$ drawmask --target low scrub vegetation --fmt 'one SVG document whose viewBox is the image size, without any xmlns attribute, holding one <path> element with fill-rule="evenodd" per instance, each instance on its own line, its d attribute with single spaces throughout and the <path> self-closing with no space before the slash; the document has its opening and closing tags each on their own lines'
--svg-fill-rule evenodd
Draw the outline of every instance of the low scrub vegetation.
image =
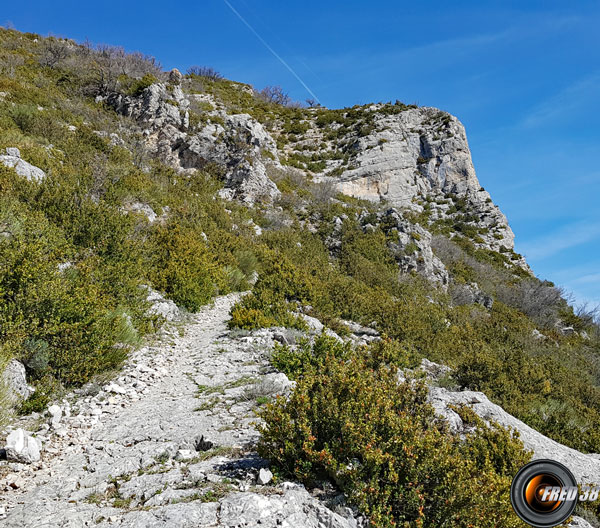
<svg viewBox="0 0 600 528">
<path fill-rule="evenodd" d="M 212 174 L 199 172 L 193 179 L 177 179 L 174 171 L 148 158 L 141 165 L 130 150 L 110 143 L 101 133 L 117 130 L 118 117 L 88 96 L 89 84 L 116 74 L 113 87 L 136 95 L 162 75 L 155 62 L 138 54 L 126 54 L 117 48 L 80 46 L 66 40 L 46 39 L 2 29 L 0 41 L 23 61 L 0 79 L 0 91 L 7 93 L 0 102 L 0 149 L 18 146 L 24 159 L 46 171 L 47 177 L 41 182 L 28 182 L 0 164 L 0 363 L 14 357 L 23 362 L 36 391 L 22 411 L 41 410 L 57 390 L 87 382 L 99 373 L 117 368 L 142 335 L 155 329 L 161 322 L 148 314 L 145 285 L 162 291 L 188 310 L 196 310 L 218 294 L 245 287 L 256 263 L 246 228 L 233 233 L 232 224 L 246 225 L 247 213 L 240 207 L 226 206 L 213 198 L 221 183 Z M 128 212 L 130 203 L 142 203 L 164 217 L 152 224 L 140 213 Z M 130 137 L 124 122 L 123 141 L 135 141 L 133 130 Z M 94 94 L 104 89 L 96 86 Z"/>
<path fill-rule="evenodd" d="M 291 353 L 277 355 L 276 364 L 298 382 L 289 400 L 281 398 L 266 405 L 260 414 L 264 421 L 259 449 L 261 455 L 274 461 L 282 472 L 311 485 L 324 478 L 331 479 L 344 491 L 350 502 L 367 515 L 374 527 L 412 526 L 435 527 L 442 526 L 467 527 L 524 526 L 511 511 L 509 499 L 510 482 L 516 471 L 531 458 L 517 437 L 498 426 L 487 427 L 464 408 L 461 412 L 465 418 L 475 430 L 462 441 L 446 431 L 427 402 L 427 389 L 423 383 L 409 381 L 397 384 L 397 368 L 384 363 L 373 365 L 373 358 L 368 350 L 355 351 L 341 345 L 331 338 L 320 337 L 312 349 L 304 346 L 298 359 Z"/>
<path fill-rule="evenodd" d="M 366 233 L 359 228 L 357 220 L 347 219 L 340 234 L 341 247 L 333 259 L 325 244 L 334 226 L 326 220 L 334 217 L 340 205 L 324 205 L 319 210 L 323 223 L 318 234 L 291 228 L 265 233 L 262 240 L 270 248 L 261 252 L 260 277 L 252 292 L 233 309 L 231 325 L 246 328 L 281 325 L 297 327 L 303 323 L 297 314 L 308 306 L 311 313 L 334 329 L 340 328 L 339 319 L 348 319 L 374 326 L 405 351 L 455 368 L 455 382 L 461 387 L 482 391 L 512 414 L 554 439 L 585 452 L 597 452 L 600 448 L 600 364 L 598 360 L 600 346 L 593 327 L 588 325 L 589 340 L 575 333 L 565 336 L 548 320 L 548 310 L 557 317 L 567 310 L 567 304 L 550 285 L 515 276 L 503 267 L 486 259 L 478 260 L 452 245 L 465 261 L 447 260 L 451 270 L 458 270 L 458 262 L 472 269 L 473 279 L 484 276 L 490 293 L 496 300 L 490 310 L 478 305 L 453 306 L 449 297 L 416 276 L 400 276 L 386 242 L 385 234 L 378 230 Z M 528 294 L 526 305 L 520 292 L 534 287 L 543 292 L 537 297 Z M 540 338 L 533 333 L 536 328 L 544 328 L 547 335 Z M 351 207 L 341 208 L 348 217 L 352 216 Z M 457 280 L 462 276 L 455 271 Z"/>
</svg>

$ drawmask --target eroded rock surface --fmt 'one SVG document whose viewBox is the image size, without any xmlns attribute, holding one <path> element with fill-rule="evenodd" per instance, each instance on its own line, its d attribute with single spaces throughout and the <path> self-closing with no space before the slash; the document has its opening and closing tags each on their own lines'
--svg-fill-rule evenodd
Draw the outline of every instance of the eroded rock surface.
<svg viewBox="0 0 600 528">
<path fill-rule="evenodd" d="M 190 129 L 189 116 L 190 100 L 181 88 L 179 76 L 176 82 L 169 84 L 157 83 L 147 87 L 138 97 L 116 93 L 109 95 L 106 100 L 118 112 L 135 120 L 142 128 L 146 146 L 166 163 L 185 174 L 203 168 L 212 163 L 222 169 L 225 181 L 225 198 L 238 198 L 250 205 L 257 201 L 271 201 L 280 195 L 274 182 L 267 177 L 265 163 L 273 163 L 279 166 L 274 140 L 266 131 L 260 123 L 247 114 L 230 115 L 224 112 L 219 113 L 213 121 L 208 120 L 204 125 Z M 263 158 L 265 151 L 271 157 L 268 161 Z"/>
<path fill-rule="evenodd" d="M 0 381 L 6 388 L 8 393 L 7 395 L 11 404 L 15 405 L 29 397 L 35 390 L 27 383 L 25 366 L 13 358 L 5 367 Z"/>
</svg>

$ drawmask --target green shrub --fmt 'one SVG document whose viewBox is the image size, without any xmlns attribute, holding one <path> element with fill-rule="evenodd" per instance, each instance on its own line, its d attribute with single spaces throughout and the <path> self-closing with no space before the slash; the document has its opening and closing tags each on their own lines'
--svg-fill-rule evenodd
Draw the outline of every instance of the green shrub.
<svg viewBox="0 0 600 528">
<path fill-rule="evenodd" d="M 24 363 L 31 375 L 34 379 L 43 377 L 48 371 L 50 360 L 50 354 L 48 342 L 42 339 L 28 339 L 23 343 L 24 355 Z"/>
<path fill-rule="evenodd" d="M 259 411 L 263 421 L 258 453 L 272 461 L 283 474 L 295 477 L 308 484 L 327 478 L 332 479 L 344 492 L 350 501 L 368 516 L 373 527 L 410 526 L 449 526 L 468 527 L 523 526 L 513 512 L 508 498 L 512 475 L 529 457 L 516 437 L 497 426 L 490 430 L 479 424 L 476 431 L 463 442 L 448 434 L 434 418 L 433 410 L 427 403 L 427 388 L 422 384 L 409 382 L 398 385 L 395 369 L 384 366 L 369 369 L 369 362 L 359 354 L 341 356 L 333 341 L 321 341 L 315 348 L 316 359 L 308 366 L 293 367 L 292 371 L 301 372 L 290 399 L 279 398 Z"/>
<path fill-rule="evenodd" d="M 418 247 L 416 243 L 413 242 L 409 242 L 404 248 L 404 253 L 407 255 L 411 255 L 417 252 L 419 248 Z"/>
<path fill-rule="evenodd" d="M 64 126 L 58 121 L 58 116 L 51 112 L 38 110 L 37 105 L 16 105 L 10 109 L 9 115 L 14 122 L 23 133 L 43 139 L 47 141 L 50 140 L 56 141 L 64 136 L 65 132 Z"/>
<path fill-rule="evenodd" d="M 329 355 L 333 355 L 337 359 L 343 360 L 350 356 L 351 348 L 349 343 L 344 344 L 332 337 L 323 334 L 317 338 L 312 346 L 307 342 L 302 343 L 298 349 L 291 349 L 290 347 L 276 343 L 272 353 L 271 362 L 279 371 L 284 372 L 290 379 L 296 379 L 303 376 L 307 371 L 320 370 Z"/>
<path fill-rule="evenodd" d="M 137 96 L 141 95 L 144 90 L 153 84 L 157 83 L 158 79 L 154 75 L 147 73 L 143 77 L 132 82 L 128 89 L 128 94 L 133 96 Z"/>
<path fill-rule="evenodd" d="M 177 225 L 171 225 L 167 227 L 158 229 L 154 235 L 153 268 L 151 272 L 151 278 L 155 287 L 167 293 L 175 302 L 184 306 L 191 311 L 197 310 L 211 299 L 221 287 L 225 286 L 226 276 L 223 270 L 218 266 L 199 233 L 185 229 Z"/>
<path fill-rule="evenodd" d="M 49 374 L 39 379 L 33 381 L 33 385 L 36 391 L 27 400 L 22 403 L 18 413 L 25 415 L 35 412 L 44 412 L 54 396 L 63 390 L 63 387 L 52 375 Z"/>
<path fill-rule="evenodd" d="M 253 294 L 246 295 L 239 303 L 234 306 L 231 312 L 231 319 L 228 324 L 232 328 L 238 327 L 245 329 L 249 329 L 264 328 L 274 326 L 282 326 L 300 329 L 305 329 L 306 325 L 301 318 L 292 314 L 290 309 L 290 305 L 282 296 L 267 292 L 262 292 L 260 296 Z"/>
<path fill-rule="evenodd" d="M 66 383 L 82 383 L 96 372 L 116 367 L 125 356 L 127 348 L 114 348 L 115 343 L 132 344 L 131 334 L 136 334 L 124 314 L 112 311 L 105 292 L 90 280 L 94 270 L 77 267 L 70 273 L 59 273 L 58 264 L 67 254 L 67 243 L 56 228 L 51 227 L 44 216 L 9 205 L 17 219 L 10 222 L 11 235 L 0 242 L 0 295 L 3 309 L 0 314 L 1 338 L 6 348 L 23 360 L 34 375 L 43 376 L 50 368 L 54 376 Z M 129 329 L 130 336 L 123 331 L 126 325 Z"/>
</svg>

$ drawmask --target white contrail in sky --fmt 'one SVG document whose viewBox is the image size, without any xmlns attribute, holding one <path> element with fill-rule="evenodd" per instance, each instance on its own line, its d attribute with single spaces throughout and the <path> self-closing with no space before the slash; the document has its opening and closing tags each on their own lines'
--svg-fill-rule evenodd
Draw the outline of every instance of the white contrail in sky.
<svg viewBox="0 0 600 528">
<path fill-rule="evenodd" d="M 228 0 L 223 0 L 224 2 L 231 10 L 248 28 L 259 40 L 292 74 L 302 85 L 313 98 L 320 104 L 320 102 L 317 96 L 287 62 L 276 52 L 246 20 L 231 4 Z"/>
</svg>

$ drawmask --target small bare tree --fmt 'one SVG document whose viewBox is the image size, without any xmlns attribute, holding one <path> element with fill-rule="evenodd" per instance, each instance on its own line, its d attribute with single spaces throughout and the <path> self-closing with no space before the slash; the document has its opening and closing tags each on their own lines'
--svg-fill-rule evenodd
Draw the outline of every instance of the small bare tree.
<svg viewBox="0 0 600 528">
<path fill-rule="evenodd" d="M 196 76 L 205 78 L 211 80 L 218 80 L 224 77 L 217 71 L 214 68 L 210 67 L 194 65 L 188 68 L 186 72 L 189 76 Z"/>
<path fill-rule="evenodd" d="M 12 53 L 7 53 L 0 56 L 0 72 L 8 77 L 14 77 L 17 68 L 24 64 L 24 58 L 20 55 Z"/>
<path fill-rule="evenodd" d="M 327 204 L 333 199 L 334 199 L 338 192 L 333 182 L 331 181 L 322 181 L 324 182 L 315 183 L 312 187 L 311 191 L 316 202 L 322 204 Z"/>
<path fill-rule="evenodd" d="M 505 283 L 498 286 L 497 291 L 497 298 L 503 303 L 516 308 L 528 316 L 538 324 L 543 327 L 552 327 L 559 318 L 558 314 L 561 308 L 566 307 L 566 302 L 563 297 L 563 290 L 546 282 L 533 279 L 525 279 L 513 284 Z"/>
<path fill-rule="evenodd" d="M 121 72 L 129 77 L 140 78 L 148 74 L 153 75 L 157 77 L 161 74 L 162 70 L 161 64 L 154 57 L 137 52 L 125 53 L 123 54 L 120 62 Z"/>
<path fill-rule="evenodd" d="M 268 86 L 261 90 L 258 94 L 260 98 L 268 102 L 285 106 L 289 106 L 292 102 L 292 100 L 288 94 L 284 92 L 281 86 Z"/>
<path fill-rule="evenodd" d="M 92 91 L 99 94 L 105 94 L 115 91 L 118 84 L 118 80 L 121 75 L 134 78 L 140 78 L 148 74 L 160 77 L 162 72 L 160 63 L 154 58 L 137 52 L 133 53 L 128 53 L 121 47 L 105 45 L 99 45 L 95 48 L 86 45 L 79 48 L 78 62 L 77 69 L 93 73 L 93 80 L 91 84 Z"/>
<path fill-rule="evenodd" d="M 120 73 L 119 69 L 120 49 L 109 46 L 101 45 L 96 48 L 93 55 L 92 62 L 90 66 L 94 73 L 94 89 L 97 93 L 104 94 L 114 91 L 116 89 L 118 77 Z"/>
<path fill-rule="evenodd" d="M 596 327 L 600 327 L 600 305 L 592 306 L 588 303 L 584 302 L 576 307 L 574 311 L 576 316 L 580 318 L 585 326 L 591 326 L 595 325 Z"/>
<path fill-rule="evenodd" d="M 40 56 L 39 61 L 41 65 L 53 68 L 59 63 L 66 59 L 69 55 L 70 51 L 67 43 L 59 41 L 53 38 L 50 38 L 43 41 L 40 51 Z"/>
</svg>

